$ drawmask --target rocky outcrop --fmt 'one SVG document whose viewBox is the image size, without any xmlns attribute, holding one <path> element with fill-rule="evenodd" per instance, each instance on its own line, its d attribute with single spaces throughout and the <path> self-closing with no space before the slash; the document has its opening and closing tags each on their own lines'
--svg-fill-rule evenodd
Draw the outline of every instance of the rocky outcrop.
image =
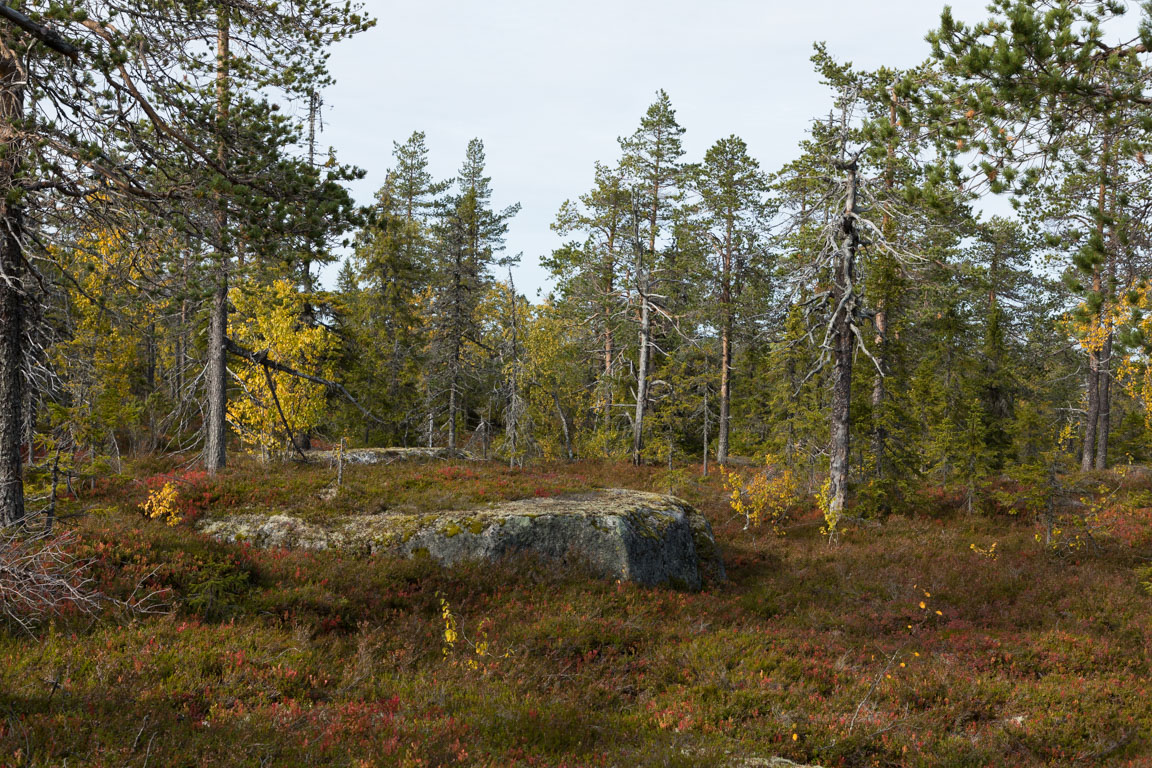
<svg viewBox="0 0 1152 768">
<path fill-rule="evenodd" d="M 525 499 L 467 511 L 357 515 L 317 523 L 282 515 L 238 515 L 207 521 L 201 529 L 220 540 L 251 542 L 254 546 L 317 549 L 337 548 L 361 552 L 430 557 L 448 566 L 467 560 L 494 560 L 526 553 L 560 564 L 589 569 L 598 576 L 634 581 L 645 586 L 665 586 L 698 591 L 705 579 L 724 580 L 724 569 L 709 522 L 687 503 L 674 497 L 628 490 L 610 489 L 553 498 Z"/>
<path fill-rule="evenodd" d="M 372 448 L 346 449 L 343 453 L 343 461 L 347 464 L 363 464 L 367 465 L 434 460 L 455 458 L 460 459 L 475 459 L 472 455 L 463 451 L 452 452 L 446 448 L 408 448 L 392 447 L 390 448 Z M 335 465 L 338 460 L 338 450 L 309 450 L 304 453 L 311 460 Z"/>
</svg>

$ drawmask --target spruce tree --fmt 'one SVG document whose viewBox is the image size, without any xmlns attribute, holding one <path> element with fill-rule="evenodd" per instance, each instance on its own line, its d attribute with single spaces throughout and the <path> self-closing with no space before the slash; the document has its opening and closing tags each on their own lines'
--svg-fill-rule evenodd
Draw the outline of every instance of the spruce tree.
<svg viewBox="0 0 1152 768">
<path fill-rule="evenodd" d="M 492 282 L 492 266 L 510 261 L 498 260 L 509 221 L 519 210 L 519 203 L 498 212 L 491 208 L 491 179 L 485 175 L 485 156 L 483 142 L 474 138 L 468 146 L 465 160 L 456 179 L 457 191 L 446 200 L 443 213 L 435 225 L 436 243 L 434 249 L 429 330 L 431 377 L 429 391 L 434 399 L 446 400 L 447 448 L 453 452 L 458 450 L 459 415 L 466 412 L 466 380 L 477 375 L 466 353 L 480 341 L 481 331 L 478 308 Z"/>
<path fill-rule="evenodd" d="M 414 132 L 405 143 L 394 143 L 395 166 L 388 173 L 384 186 L 378 191 L 369 222 L 357 235 L 355 256 L 358 267 L 358 282 L 362 290 L 355 317 L 360 393 L 371 393 L 372 404 L 384 415 L 388 425 L 384 439 L 406 443 L 420 422 L 419 378 L 424 342 L 423 320 L 419 311 L 419 300 L 430 279 L 429 271 L 433 245 L 432 219 L 448 182 L 435 182 L 428 170 L 428 153 L 422 132 Z"/>
</svg>

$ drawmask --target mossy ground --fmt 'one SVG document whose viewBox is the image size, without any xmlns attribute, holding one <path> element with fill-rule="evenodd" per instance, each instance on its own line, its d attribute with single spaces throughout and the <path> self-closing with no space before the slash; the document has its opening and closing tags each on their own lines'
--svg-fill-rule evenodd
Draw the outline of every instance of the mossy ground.
<svg viewBox="0 0 1152 768">
<path fill-rule="evenodd" d="M 947 496 L 925 497 L 921 514 L 887 519 L 881 526 L 848 529 L 839 543 L 829 547 L 814 513 L 801 512 L 781 538 L 734 521 L 714 480 L 674 489 L 710 517 L 731 579 L 696 595 L 562 575 L 536 563 L 443 570 L 425 558 L 402 561 L 319 552 L 262 551 L 212 542 L 191 529 L 196 515 L 261 508 L 293 514 L 363 513 L 365 504 L 440 509 L 606 486 L 666 491 L 660 471 L 597 463 L 531 467 L 522 471 L 478 463 L 346 468 L 346 488 L 329 503 L 317 498 L 333 475 L 326 467 L 266 466 L 241 461 L 217 480 L 182 474 L 185 523 L 172 527 L 141 518 L 136 506 L 173 468 L 140 463 L 131 476 L 106 480 L 65 505 L 79 536 L 78 549 L 107 593 L 124 597 L 140 580 L 162 590 L 170 612 L 161 616 L 65 617 L 32 636 L 0 632 L 0 765 L 61 766 L 376 766 L 715 766 L 739 756 L 778 756 L 828 766 L 1152 765 L 1152 603 L 1136 572 L 1152 553 L 1152 524 L 1141 509 L 1129 509 L 1099 545 L 1057 555 L 1039 547 L 1035 520 L 1009 515 L 965 516 Z M 465 638 L 445 650 L 442 597 Z"/>
</svg>

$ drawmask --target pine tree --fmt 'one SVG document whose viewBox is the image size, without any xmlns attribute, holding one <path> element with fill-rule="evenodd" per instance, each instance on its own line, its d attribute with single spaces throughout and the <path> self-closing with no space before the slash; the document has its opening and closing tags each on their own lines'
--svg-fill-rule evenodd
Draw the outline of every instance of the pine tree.
<svg viewBox="0 0 1152 768">
<path fill-rule="evenodd" d="M 584 240 L 566 244 L 541 261 L 557 282 L 557 289 L 562 301 L 579 307 L 579 315 L 594 331 L 595 338 L 591 341 L 601 362 L 596 388 L 598 393 L 602 428 L 606 433 L 612 429 L 618 371 L 621 367 L 622 344 L 619 338 L 620 315 L 629 292 L 625 274 L 630 241 L 633 236 L 631 195 L 619 170 L 596 163 L 594 188 L 576 201 L 565 201 L 551 228 L 562 236 L 581 234 Z"/>
<path fill-rule="evenodd" d="M 769 213 L 765 198 L 769 186 L 767 177 L 748 153 L 745 142 L 734 135 L 717 142 L 706 152 L 703 163 L 692 168 L 693 189 L 699 194 L 704 213 L 701 224 L 706 230 L 715 265 L 713 295 L 717 301 L 720 349 L 719 406 L 716 459 L 722 466 L 728 461 L 731 424 L 731 402 L 734 342 L 746 310 L 740 301 L 745 282 L 767 273 L 765 236 Z"/>
<path fill-rule="evenodd" d="M 640 464 L 644 439 L 644 422 L 648 404 L 654 348 L 654 323 L 660 310 L 661 257 L 658 246 L 669 228 L 682 178 L 681 158 L 684 153 L 680 139 L 685 130 L 677 123 L 668 95 L 662 89 L 632 135 L 618 140 L 622 150 L 621 169 L 632 194 L 633 262 L 630 276 L 637 314 L 639 345 L 636 372 L 636 403 L 632 426 L 633 430 L 632 452 L 633 462 Z"/>
<path fill-rule="evenodd" d="M 101 220 L 103 230 L 134 230 L 147 219 L 183 233 L 202 249 L 220 252 L 226 233 L 249 247 L 260 247 L 290 231 L 307 190 L 321 186 L 316 173 L 306 173 L 289 158 L 297 136 L 291 121 L 277 113 L 271 100 L 326 83 L 322 52 L 327 45 L 370 25 L 353 6 L 313 0 L 285 3 L 249 3 L 239 20 L 214 3 L 165 4 L 162 8 L 149 0 L 118 0 L 114 2 L 44 3 L 32 19 L 11 8 L 0 25 L 0 135 L 7 150 L 0 164 L 0 212 L 4 233 L 0 257 L 7 279 L 0 288 L 0 368 L 0 522 L 15 522 L 23 517 L 19 438 L 29 349 L 22 340 L 41 331 L 25 280 L 25 265 L 52 256 L 39 245 L 74 233 L 77 221 Z M 206 426 L 210 468 L 223 461 L 223 356 L 226 298 L 214 278 L 216 303 L 208 378 L 215 384 L 208 410 L 215 420 Z M 239 226 L 234 231 L 203 215 L 208 199 L 216 210 L 238 214 Z M 204 41 L 219 39 L 218 56 L 205 55 Z M 50 56 L 71 57 L 75 69 Z M 40 22 L 51 18 L 52 30 Z"/>
<path fill-rule="evenodd" d="M 1068 155 L 1092 158 L 1098 180 L 1089 212 L 1093 225 L 1072 261 L 1087 280 L 1083 286 L 1087 315 L 1099 341 L 1085 345 L 1088 361 L 1085 386 L 1087 403 L 1081 467 L 1085 470 L 1106 465 L 1109 424 L 1109 363 L 1114 334 L 1106 325 L 1113 281 L 1108 247 L 1110 223 L 1116 216 L 1109 210 L 1107 190 L 1117 183 L 1115 159 L 1121 144 L 1152 129 L 1145 107 L 1151 102 L 1144 94 L 1152 76 L 1145 62 L 1152 40 L 1152 26 L 1142 25 L 1140 42 L 1107 39 L 1123 33 L 1116 26 L 1128 10 L 1126 4 L 1096 0 L 1067 0 L 1051 11 L 1024 0 L 1001 0 L 990 7 L 991 19 L 969 26 L 955 20 L 946 7 L 939 29 L 929 35 L 935 57 L 954 82 L 940 91 L 936 109 L 940 141 L 952 142 L 969 153 L 966 169 L 953 162 L 946 175 L 972 189 L 1033 196 L 1060 184 L 1052 174 L 1066 172 Z"/>
</svg>

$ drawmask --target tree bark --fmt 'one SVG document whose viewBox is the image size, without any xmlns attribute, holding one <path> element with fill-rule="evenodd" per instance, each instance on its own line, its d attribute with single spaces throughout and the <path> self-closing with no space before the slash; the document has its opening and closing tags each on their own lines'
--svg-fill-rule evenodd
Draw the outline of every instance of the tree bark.
<svg viewBox="0 0 1152 768">
<path fill-rule="evenodd" d="M 214 293 L 209 321 L 206 379 L 206 395 L 208 400 L 207 421 L 205 428 L 205 469 L 210 474 L 214 474 L 226 465 L 227 411 L 226 385 L 227 366 L 227 319 L 228 291 L 227 274 L 222 270 Z"/>
<path fill-rule="evenodd" d="M 639 336 L 640 344 L 637 374 L 637 384 L 635 413 L 633 423 L 633 463 L 637 465 L 641 464 L 641 454 L 643 446 L 643 428 L 646 410 L 648 394 L 648 378 L 650 361 L 651 339 L 651 315 L 646 286 L 640 293 L 641 297 L 641 319 Z"/>
<path fill-rule="evenodd" d="M 855 262 L 859 239 L 856 221 L 857 164 L 854 160 L 844 165 L 847 187 L 845 210 L 842 220 L 842 236 L 833 284 L 832 299 L 835 314 L 832 319 L 833 372 L 829 490 L 829 511 L 833 525 L 845 509 L 850 463 L 850 414 L 852 370 L 855 338 L 852 329 L 853 315 L 855 311 Z"/>
<path fill-rule="evenodd" d="M 22 148 L 17 126 L 23 115 L 26 77 L 17 55 L 0 39 L 0 145 L 5 149 L 0 155 L 0 245 L 0 348 L 0 527 L 20 524 L 25 517 L 21 447 L 24 419 L 26 315 L 24 281 L 24 260 L 22 251 L 23 217 L 17 196 L 13 193 L 20 171 Z"/>
<path fill-rule="evenodd" d="M 448 449 L 451 454 L 455 454 L 457 447 L 457 430 L 456 426 L 457 416 L 457 392 L 456 377 L 453 375 L 449 391 L 448 428 Z"/>
<path fill-rule="evenodd" d="M 218 269 L 209 323 L 208 356 L 206 371 L 207 399 L 205 434 L 205 468 L 211 476 L 226 465 L 227 411 L 227 383 L 226 352 L 229 269 L 229 256 L 226 245 L 228 224 L 224 201 L 217 200 Z M 221 5 L 218 9 L 217 72 L 217 108 L 218 160 L 223 168 L 226 160 L 226 144 L 224 132 L 228 117 L 228 95 L 230 26 L 227 8 Z"/>
<path fill-rule="evenodd" d="M 1105 339 L 1101 354 L 1098 390 L 1098 422 L 1096 438 L 1095 467 L 1098 471 L 1107 469 L 1108 447 L 1110 432 L 1112 364 L 1114 340 L 1114 331 L 1109 323 L 1109 329 Z M 1108 302 L 1114 301 L 1117 292 L 1116 277 L 1116 255 L 1118 247 L 1115 224 L 1110 224 L 1108 245 L 1106 253 Z M 1105 321 L 1106 311 L 1101 311 L 1101 322 Z"/>
<path fill-rule="evenodd" d="M 556 411 L 560 419 L 564 441 L 566 460 L 570 462 L 574 460 L 575 456 L 572 446 L 571 433 L 569 424 L 569 420 L 563 408 L 558 394 L 554 390 L 552 394 Z"/>
<path fill-rule="evenodd" d="M 727 465 L 729 449 L 732 346 L 733 313 L 732 308 L 732 248 L 733 238 L 731 217 L 729 217 L 726 233 L 726 239 L 722 261 L 722 275 L 721 298 L 722 307 L 721 350 L 721 369 L 718 441 L 716 456 L 717 463 L 722 466 Z"/>
<path fill-rule="evenodd" d="M 873 424 L 871 439 L 871 449 L 875 462 L 874 471 L 876 478 L 883 478 L 886 470 L 887 433 L 882 418 L 882 409 L 886 395 L 885 378 L 888 371 L 887 349 L 889 318 L 886 296 L 881 295 L 877 303 L 877 310 L 874 318 L 875 338 L 875 353 L 878 369 L 871 395 L 871 409 Z M 891 197 L 895 184 L 895 133 L 887 145 L 884 185 L 887 194 Z M 897 95 L 893 89 L 889 109 L 889 122 L 894 128 L 897 124 Z M 890 237 L 892 226 L 891 215 L 885 209 L 881 224 L 881 230 L 885 237 Z"/>
<path fill-rule="evenodd" d="M 831 416 L 830 483 L 830 512 L 837 519 L 845 507 L 848 482 L 850 457 L 850 410 L 854 339 L 850 326 L 851 320 L 848 309 L 843 309 L 835 319 L 832 342 L 833 346 L 833 376 Z M 839 305 L 845 297 L 844 287 L 839 280 L 833 292 L 833 302 Z M 844 253 L 841 268 L 845 274 L 851 273 L 853 254 Z M 845 245 L 844 251 L 855 250 L 852 246 Z"/>
<path fill-rule="evenodd" d="M 875 462 L 874 470 L 876 477 L 883 478 L 885 473 L 885 461 L 887 434 L 882 419 L 882 411 L 885 395 L 885 377 L 887 362 L 886 354 L 888 327 L 888 312 L 881 307 L 874 316 L 876 357 L 880 365 L 880 369 L 875 378 L 871 395 L 871 404 L 873 424 L 871 439 L 872 443 L 871 448 Z"/>
<path fill-rule="evenodd" d="M 1111 363 L 1113 343 L 1113 333 L 1107 335 L 1101 356 L 1098 389 L 1098 425 L 1096 433 L 1095 469 L 1102 470 L 1107 468 L 1108 445 L 1110 428 L 1111 394 Z"/>
</svg>

